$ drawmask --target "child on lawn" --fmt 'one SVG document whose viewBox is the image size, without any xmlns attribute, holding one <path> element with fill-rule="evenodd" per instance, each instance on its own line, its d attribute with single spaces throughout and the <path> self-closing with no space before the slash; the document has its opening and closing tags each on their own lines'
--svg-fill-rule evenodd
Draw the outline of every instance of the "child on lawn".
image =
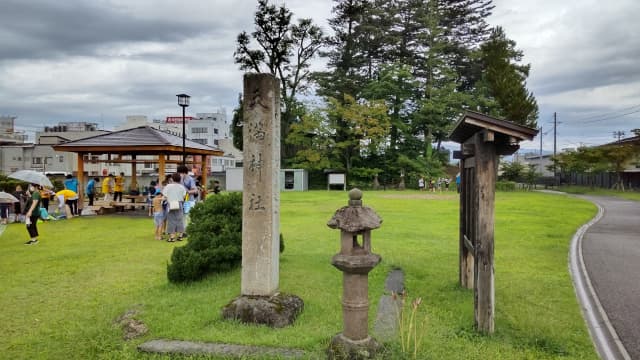
<svg viewBox="0 0 640 360">
<path fill-rule="evenodd" d="M 162 240 L 162 236 L 164 228 L 165 216 L 166 218 L 165 212 L 163 208 L 163 202 L 165 198 L 161 193 L 154 196 L 152 200 L 152 204 L 154 220 L 155 230 L 155 240 Z"/>
</svg>

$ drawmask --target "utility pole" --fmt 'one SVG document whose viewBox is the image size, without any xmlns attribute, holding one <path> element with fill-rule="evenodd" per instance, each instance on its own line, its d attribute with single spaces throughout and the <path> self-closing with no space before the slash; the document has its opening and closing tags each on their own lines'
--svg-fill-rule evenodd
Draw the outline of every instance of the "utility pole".
<svg viewBox="0 0 640 360">
<path fill-rule="evenodd" d="M 543 129 L 542 125 L 539 129 L 540 140 L 539 159 L 539 171 L 541 175 L 543 172 L 543 158 L 542 153 L 543 135 Z"/>
<path fill-rule="evenodd" d="M 556 156 L 557 146 L 557 114 L 558 113 L 554 112 L 554 126 L 553 130 L 554 136 L 553 155 L 555 159 Z M 558 167 L 554 166 L 554 181 L 557 187 L 558 184 L 559 186 L 558 181 L 557 168 Z"/>
<path fill-rule="evenodd" d="M 625 132 L 623 131 L 614 131 L 613 134 L 614 138 L 618 137 L 617 138 L 618 143 L 625 134 Z"/>
</svg>

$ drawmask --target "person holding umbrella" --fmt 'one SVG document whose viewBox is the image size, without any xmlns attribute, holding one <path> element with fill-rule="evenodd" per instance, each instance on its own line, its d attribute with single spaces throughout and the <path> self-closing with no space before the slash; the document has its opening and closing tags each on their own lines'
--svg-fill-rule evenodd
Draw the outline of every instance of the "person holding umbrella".
<svg viewBox="0 0 640 360">
<path fill-rule="evenodd" d="M 39 191 L 36 190 L 43 186 L 53 188 L 53 184 L 51 182 L 44 174 L 30 170 L 21 170 L 9 175 L 7 177 L 24 181 L 31 184 L 29 189 L 31 193 L 31 197 L 26 205 L 26 217 L 25 221 L 30 238 L 24 245 L 33 245 L 38 243 L 38 239 L 37 221 L 40 215 L 39 209 L 41 197 Z"/>
<path fill-rule="evenodd" d="M 40 207 L 39 209 L 41 198 L 39 190 L 40 185 L 36 184 L 31 184 L 29 188 L 31 195 L 29 200 L 26 205 L 27 210 L 25 215 L 26 215 L 25 221 L 28 233 L 30 237 L 29 241 L 25 242 L 25 245 L 34 245 L 38 243 L 38 237 L 37 222 L 40 216 Z"/>
</svg>

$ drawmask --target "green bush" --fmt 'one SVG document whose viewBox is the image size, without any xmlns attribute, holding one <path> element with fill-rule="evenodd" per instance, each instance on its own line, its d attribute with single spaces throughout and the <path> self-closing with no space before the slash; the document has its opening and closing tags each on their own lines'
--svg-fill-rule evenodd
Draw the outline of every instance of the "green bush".
<svg viewBox="0 0 640 360">
<path fill-rule="evenodd" d="M 496 184 L 496 190 L 499 191 L 515 191 L 516 189 L 516 182 L 512 181 L 497 181 Z"/>
<path fill-rule="evenodd" d="M 240 265 L 242 254 L 242 192 L 232 192 L 208 197 L 205 201 L 198 203 L 190 212 L 191 221 L 186 231 L 189 235 L 188 242 L 185 246 L 175 248 L 171 257 L 171 262 L 167 267 L 167 277 L 172 282 L 182 282 L 199 280 L 208 274 L 228 271 Z M 284 240 L 280 233 L 280 252 L 284 252 Z"/>
<path fill-rule="evenodd" d="M 168 279 L 172 282 L 181 282 L 198 280 L 208 274 L 227 271 L 233 269 L 241 263 L 242 247 L 242 193 L 228 193 L 209 197 L 204 201 L 197 204 L 190 212 L 191 221 L 187 229 L 189 236 L 188 242 L 185 246 L 175 248 L 171 257 L 171 262 L 167 268 Z"/>
</svg>

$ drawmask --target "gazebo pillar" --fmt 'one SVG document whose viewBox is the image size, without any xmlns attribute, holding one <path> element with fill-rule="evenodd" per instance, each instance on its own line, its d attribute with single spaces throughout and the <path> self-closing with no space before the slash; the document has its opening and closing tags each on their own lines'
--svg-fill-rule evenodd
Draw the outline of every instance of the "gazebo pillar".
<svg viewBox="0 0 640 360">
<path fill-rule="evenodd" d="M 201 200 L 205 200 L 206 198 L 207 181 L 208 165 L 207 167 L 208 161 L 208 156 L 206 155 L 202 155 L 201 158 L 201 171 L 202 183 L 201 185 L 203 189 Z"/>
<path fill-rule="evenodd" d="M 163 179 L 164 181 L 165 167 L 165 155 L 166 154 L 162 153 L 159 155 L 158 168 L 158 180 L 161 186 Z"/>
<path fill-rule="evenodd" d="M 131 165 L 132 177 L 130 188 L 132 189 L 136 189 L 138 188 L 137 181 L 137 170 L 136 155 L 132 155 L 132 161 Z"/>
<path fill-rule="evenodd" d="M 78 173 L 77 171 L 78 189 L 78 210 L 81 210 L 83 207 L 84 196 L 83 192 L 84 186 L 84 153 L 77 153 L 77 165 Z"/>
</svg>

